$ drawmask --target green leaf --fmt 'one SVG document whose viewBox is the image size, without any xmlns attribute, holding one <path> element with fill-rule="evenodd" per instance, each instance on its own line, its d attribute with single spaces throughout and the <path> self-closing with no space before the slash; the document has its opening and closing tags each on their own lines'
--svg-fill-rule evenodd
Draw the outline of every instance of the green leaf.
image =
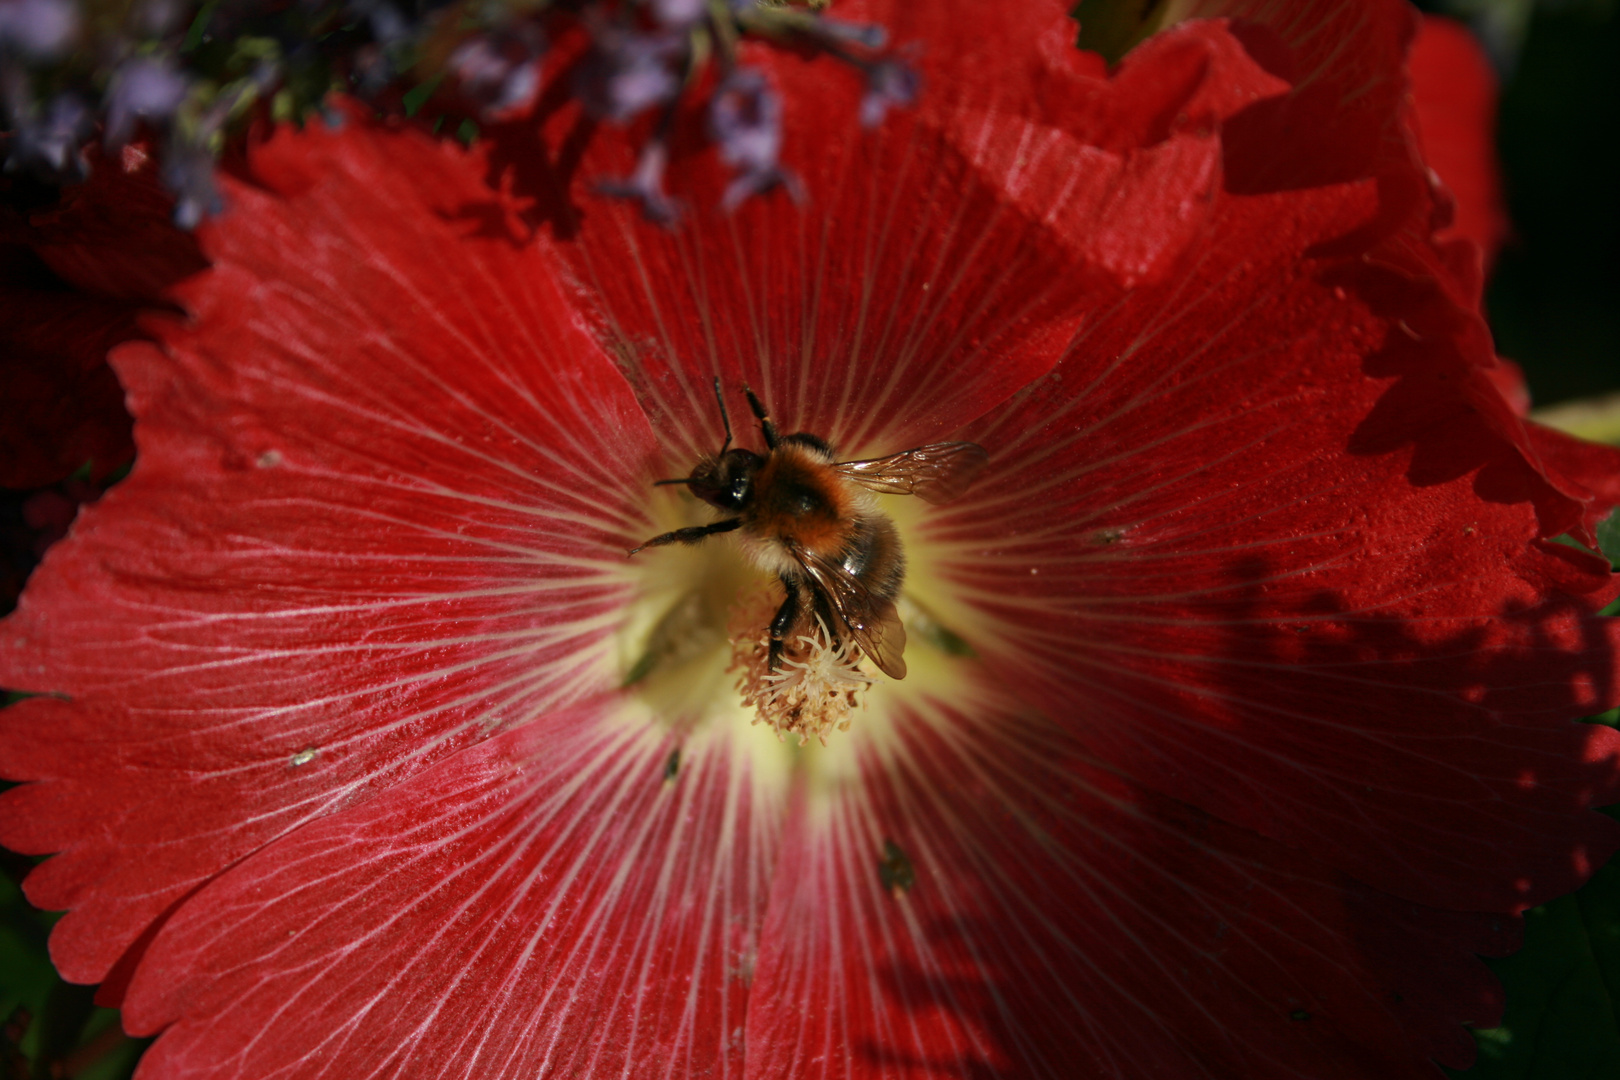
<svg viewBox="0 0 1620 1080">
<path fill-rule="evenodd" d="M 443 80 L 444 74 L 440 73 L 417 85 L 403 95 L 402 103 L 406 117 L 414 117 Z"/>
<path fill-rule="evenodd" d="M 1620 570 L 1620 510 L 1616 510 L 1599 523 L 1595 531 L 1599 549 L 1610 561 L 1616 570 Z"/>
<path fill-rule="evenodd" d="M 1611 393 L 1606 395 L 1561 403 L 1532 413 L 1530 418 L 1580 438 L 1611 444 L 1620 444 L 1620 393 Z"/>
<path fill-rule="evenodd" d="M 1078 47 L 1102 54 L 1111 65 L 1115 64 L 1138 43 L 1180 17 L 1179 12 L 1173 15 L 1171 10 L 1186 6 L 1170 0 L 1080 0 L 1070 12 L 1080 25 Z"/>
<path fill-rule="evenodd" d="M 5 1072 L 5 1076 L 72 1076 L 79 1080 L 129 1080 L 149 1039 L 132 1039 L 122 1032 L 117 1011 L 94 1006 L 95 987 L 69 984 L 60 979 L 49 959 L 46 939 L 57 916 L 34 909 L 24 898 L 17 884 L 29 861 L 16 856 L 0 855 L 6 861 L 0 876 L 0 1069 L 22 1067 L 23 1073 Z"/>
<path fill-rule="evenodd" d="M 1498 1028 L 1478 1031 L 1479 1057 L 1473 1069 L 1451 1075 L 1469 1080 L 1609 1080 L 1620 1075 L 1620 865 L 1610 862 L 1580 890 L 1526 913 L 1526 944 L 1518 954 L 1489 962 L 1503 983 L 1508 998 L 1503 1023 Z"/>
<path fill-rule="evenodd" d="M 198 10 L 189 28 L 181 47 L 181 53 L 189 53 L 194 51 L 205 41 L 208 27 L 219 4 L 219 0 L 207 0 Z"/>
<path fill-rule="evenodd" d="M 8 1020 L 18 1008 L 25 1009 L 31 1018 L 38 1018 L 43 1013 L 51 991 L 58 981 L 47 952 L 49 916 L 30 907 L 9 874 L 0 874 L 0 1022 Z"/>
</svg>

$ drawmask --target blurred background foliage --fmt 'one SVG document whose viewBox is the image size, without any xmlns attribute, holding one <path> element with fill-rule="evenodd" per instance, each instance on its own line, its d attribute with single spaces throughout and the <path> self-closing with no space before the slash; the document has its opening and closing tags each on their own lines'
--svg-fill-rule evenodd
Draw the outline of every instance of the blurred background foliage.
<svg viewBox="0 0 1620 1080">
<path fill-rule="evenodd" d="M 1488 288 L 1487 306 L 1499 352 L 1523 364 L 1537 406 L 1620 391 L 1620 1 L 1603 0 L 1440 0 L 1424 5 L 1466 19 L 1488 46 L 1504 79 L 1498 135 L 1513 231 Z"/>
<path fill-rule="evenodd" d="M 1620 417 L 1620 0 L 1424 0 L 1419 7 L 1464 20 L 1485 44 L 1502 78 L 1499 141 L 1513 230 L 1487 291 L 1488 312 L 1501 354 L 1522 363 L 1536 404 L 1579 419 L 1582 402 L 1599 416 Z M 1609 1080 L 1620 1075 L 1620 864 L 1610 864 L 1580 891 L 1528 913 L 1525 949 L 1511 957 L 1489 962 L 1507 987 L 1507 1010 L 1502 1026 L 1478 1033 L 1480 1058 L 1465 1080 Z M 33 860 L 0 851 L 0 1080 L 118 1080 L 133 1074 L 143 1042 L 122 1035 L 115 1011 L 94 1006 L 92 989 L 62 983 L 49 963 L 45 942 L 54 916 L 31 909 L 18 888 Z M 1620 525 L 1611 523 L 1604 536 L 1610 558 L 1620 562 Z M 1616 723 L 1613 712 L 1595 720 Z"/>
</svg>

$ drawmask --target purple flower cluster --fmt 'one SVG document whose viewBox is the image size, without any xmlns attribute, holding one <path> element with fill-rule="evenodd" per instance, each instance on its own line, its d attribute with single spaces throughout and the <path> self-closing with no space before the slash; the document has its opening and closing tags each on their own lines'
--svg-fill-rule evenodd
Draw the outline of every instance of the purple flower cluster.
<svg viewBox="0 0 1620 1080">
<path fill-rule="evenodd" d="M 461 89 L 462 94 L 478 107 L 481 115 L 489 119 L 499 119 L 522 111 L 533 103 L 540 87 L 540 62 L 547 45 L 545 36 L 538 25 L 524 22 L 469 36 L 450 55 L 449 66 Z"/>
<path fill-rule="evenodd" d="M 779 164 L 779 155 L 782 143 L 780 97 L 770 88 L 762 73 L 750 68 L 738 68 L 728 75 L 716 91 L 710 111 L 710 129 L 722 159 L 739 173 L 723 195 L 723 205 L 730 210 L 747 198 L 781 185 L 797 200 L 803 199 L 802 186 L 796 177 Z"/>
<path fill-rule="evenodd" d="M 564 83 L 592 118 L 622 125 L 649 113 L 657 117 L 632 175 L 598 184 L 603 193 L 637 200 L 649 218 L 669 223 L 679 208 L 663 191 L 669 132 L 675 108 L 706 64 L 717 68 L 707 127 L 722 160 L 737 173 L 723 200 L 727 208 L 779 186 L 798 198 L 800 184 L 781 164 L 781 101 L 763 74 L 739 57 L 738 41 L 752 37 L 831 56 L 856 68 L 868 82 L 861 122 L 875 125 L 890 106 L 914 99 L 917 77 L 905 64 L 886 52 L 883 28 L 837 22 L 800 5 L 741 0 L 494 0 L 471 9 L 437 0 L 295 0 L 133 0 L 117 24 L 89 0 L 0 0 L 0 149 L 7 169 L 50 184 L 77 183 L 89 174 L 88 146 L 98 139 L 110 150 L 142 137 L 151 140 L 176 203 L 176 221 L 188 227 L 222 207 L 213 174 L 217 155 L 254 115 L 299 119 L 321 108 L 329 90 L 341 86 L 381 107 L 414 113 L 444 79 L 470 122 L 508 119 L 531 107 L 539 94 L 547 47 L 562 34 L 583 33 L 589 44 Z"/>
<path fill-rule="evenodd" d="M 8 0 L 0 5 L 0 51 L 37 59 L 48 59 L 60 55 L 70 47 L 79 33 L 80 19 L 76 5 L 69 0 Z"/>
<path fill-rule="evenodd" d="M 684 87 L 690 85 L 711 51 L 720 73 L 708 110 L 708 131 L 722 160 L 737 173 L 721 202 L 729 211 L 750 197 L 781 187 L 797 200 L 803 197 L 802 183 L 779 162 L 783 139 L 781 99 L 762 72 L 740 60 L 734 43 L 747 34 L 833 57 L 858 69 L 867 79 L 868 93 L 861 110 L 862 123 L 873 127 L 891 105 L 910 103 L 917 90 L 916 74 L 902 62 L 883 53 L 888 37 L 883 27 L 842 22 L 820 16 L 806 8 L 739 0 L 717 6 L 704 0 L 646 0 L 585 12 L 583 18 L 592 46 L 574 74 L 574 90 L 582 105 L 597 119 L 622 123 L 651 110 L 661 116 L 639 156 L 633 174 L 598 184 L 602 193 L 636 200 L 650 220 L 668 224 L 680 211 L 664 190 L 670 119 Z"/>
</svg>

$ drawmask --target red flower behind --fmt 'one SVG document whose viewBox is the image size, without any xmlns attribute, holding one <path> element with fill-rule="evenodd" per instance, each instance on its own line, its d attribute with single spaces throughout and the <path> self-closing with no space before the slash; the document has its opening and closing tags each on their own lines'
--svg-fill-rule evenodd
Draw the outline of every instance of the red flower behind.
<svg viewBox="0 0 1620 1080">
<path fill-rule="evenodd" d="M 1509 230 L 1494 142 L 1497 99 L 1496 77 L 1484 52 L 1465 27 L 1444 18 L 1426 17 L 1413 43 L 1409 65 L 1412 83 L 1413 115 L 1425 158 L 1441 179 L 1455 203 L 1454 219 L 1442 238 L 1462 237 L 1477 245 L 1483 270 L 1487 273 Z"/>
<path fill-rule="evenodd" d="M 1489 336 L 1429 229 L 1433 206 L 1402 126 L 1405 10 L 1353 4 L 1317 14 L 1363 27 L 1328 39 L 1273 20 L 1189 23 L 1144 44 L 1110 78 L 1053 11 L 858 10 L 921 45 L 927 93 L 873 136 L 854 126 L 861 91 L 792 56 L 767 60 L 789 113 L 786 159 L 812 197 L 717 212 L 729 176 L 707 156 L 676 153 L 668 180 L 686 215 L 674 231 L 642 224 L 634 208 L 564 198 L 633 165 L 631 142 L 553 112 L 542 145 L 505 130 L 481 157 L 363 122 L 275 135 L 202 239 L 213 268 L 176 291 L 188 314 L 114 356 L 137 418 L 138 467 L 53 550 L 0 639 L 0 682 L 45 693 L 0 714 L 9 791 L 0 837 L 21 851 L 60 852 L 28 880 L 32 900 L 65 909 L 52 950 L 70 978 L 127 983 L 126 1024 L 159 1037 L 142 1068 L 150 1076 L 534 1075 L 1423 1077 L 1471 1058 L 1465 1022 L 1491 1023 L 1499 992 L 1476 956 L 1513 947 L 1516 911 L 1575 886 L 1620 840 L 1592 805 L 1616 798 L 1615 733 L 1568 722 L 1616 701 L 1615 632 L 1593 614 L 1616 590 L 1601 559 L 1546 539 L 1587 530 L 1620 494 L 1593 479 L 1616 455 L 1562 452 L 1555 472 L 1493 383 Z M 820 432 L 853 457 L 956 435 L 985 445 L 992 465 L 965 499 L 934 511 L 894 508 L 910 545 L 911 677 L 880 685 L 830 746 L 783 750 L 736 707 L 724 626 L 736 559 L 723 545 L 622 555 L 690 509 L 650 483 L 719 445 L 712 376 L 759 390 L 785 429 Z M 622 686 L 642 656 L 660 661 L 648 679 Z"/>
<path fill-rule="evenodd" d="M 87 465 L 96 483 L 128 463 L 133 453 L 129 420 L 116 379 L 104 361 L 109 348 L 134 336 L 137 304 L 158 302 L 165 287 L 203 267 L 194 240 L 169 225 L 169 204 L 143 155 L 131 146 L 119 166 L 101 161 L 89 184 L 66 189 L 59 207 L 29 216 L 7 210 L 0 218 L 0 276 L 6 287 L 0 299 L 0 343 L 5 355 L 3 395 L 10 419 L 0 436 L 0 488 L 29 489 L 56 483 Z"/>
<path fill-rule="evenodd" d="M 110 348 L 135 336 L 139 306 L 160 302 L 163 289 L 204 266 L 194 239 L 169 224 L 171 200 L 162 192 L 151 164 L 137 147 L 129 146 L 118 164 L 100 161 L 88 184 L 67 188 L 54 209 L 27 215 L 1 210 L 0 291 L 0 399 L 6 403 L 7 423 L 0 431 L 0 488 L 34 492 L 22 500 L 23 525 L 0 536 L 0 579 L 0 610 L 11 610 L 21 578 L 38 554 L 63 535 L 79 504 L 98 497 L 106 480 L 128 465 L 133 457 L 132 426 L 118 381 L 105 360 Z"/>
<path fill-rule="evenodd" d="M 124 412 L 121 389 L 104 359 L 108 349 L 134 335 L 135 315 L 132 305 L 53 288 L 28 288 L 19 283 L 5 288 L 0 298 L 0 345 L 6 360 L 0 372 L 0 391 L 8 406 L 7 430 L 0 442 L 0 488 L 31 489 L 57 483 L 87 464 L 98 482 L 133 457 L 129 416 Z M 12 248 L 11 256 L 28 286 L 46 276 L 22 248 Z"/>
</svg>

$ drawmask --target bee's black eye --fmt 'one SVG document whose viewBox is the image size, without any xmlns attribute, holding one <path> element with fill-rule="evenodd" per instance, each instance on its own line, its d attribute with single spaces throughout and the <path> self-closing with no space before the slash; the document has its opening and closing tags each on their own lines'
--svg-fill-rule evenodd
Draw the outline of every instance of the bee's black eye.
<svg viewBox="0 0 1620 1080">
<path fill-rule="evenodd" d="M 761 464 L 761 457 L 749 451 L 737 449 L 729 451 L 719 459 L 694 472 L 689 488 L 698 498 L 722 510 L 741 511 L 753 497 L 752 481 Z"/>
</svg>

